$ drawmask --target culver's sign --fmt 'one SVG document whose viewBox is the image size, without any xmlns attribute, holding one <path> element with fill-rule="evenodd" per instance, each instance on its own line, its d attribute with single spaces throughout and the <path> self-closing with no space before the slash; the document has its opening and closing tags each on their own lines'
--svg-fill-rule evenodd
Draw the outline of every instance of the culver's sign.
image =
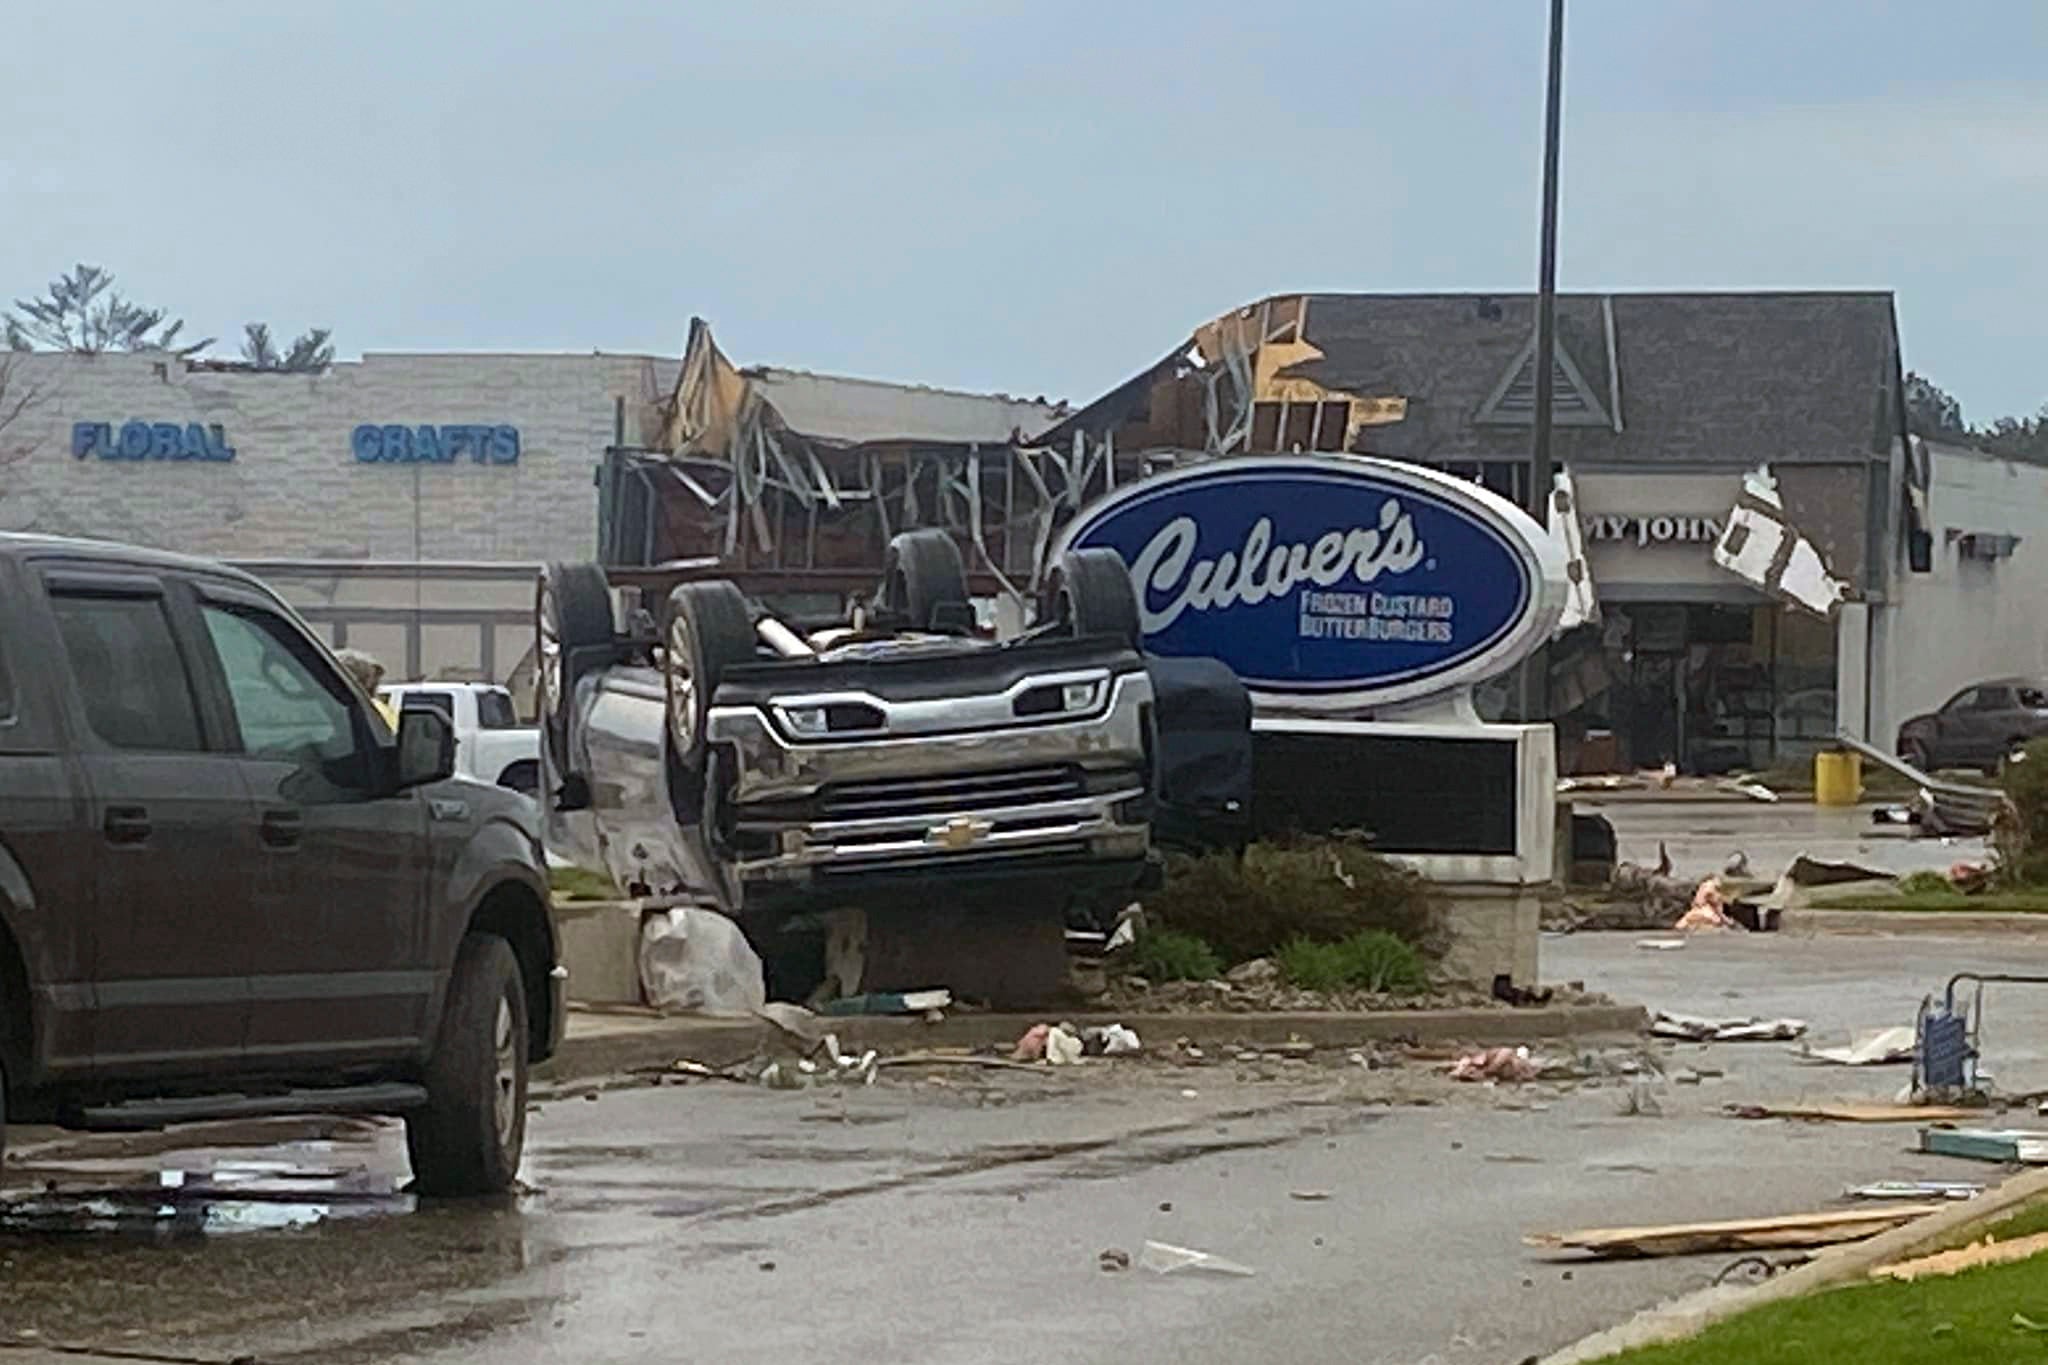
<svg viewBox="0 0 2048 1365">
<path fill-rule="evenodd" d="M 1214 461 L 1134 484 L 1083 510 L 1066 531 L 1060 548 L 1113 547 L 1131 568 L 1148 649 L 1169 656 L 1207 656 L 1226 662 L 1256 696 L 1296 706 L 1345 710 L 1427 696 L 1504 672 L 1550 636 L 1563 609 L 1566 582 L 1563 549 L 1522 510 L 1476 484 L 1415 466 L 1348 456 L 1282 457 L 1244 456 Z"/>
</svg>

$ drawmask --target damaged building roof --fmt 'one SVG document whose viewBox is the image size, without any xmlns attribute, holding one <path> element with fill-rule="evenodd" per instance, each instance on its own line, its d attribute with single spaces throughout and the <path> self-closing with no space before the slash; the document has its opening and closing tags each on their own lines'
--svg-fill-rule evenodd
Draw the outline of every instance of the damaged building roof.
<svg viewBox="0 0 2048 1365">
<path fill-rule="evenodd" d="M 1558 297 L 1557 457 L 1585 462 L 1743 464 L 1861 459 L 1886 451 L 1898 428 L 1892 394 L 1898 373 L 1892 295 L 1876 292 L 1570 293 Z M 1217 318 L 1159 364 L 1039 435 L 1044 442 L 1139 425 L 1117 443 L 1186 444 L 1156 418 L 1161 382 L 1185 382 L 1191 347 L 1216 372 L 1227 338 L 1236 341 L 1254 401 L 1351 401 L 1352 419 L 1339 444 L 1309 445 L 1426 461 L 1524 457 L 1533 413 L 1534 296 L 1499 294 L 1319 294 L 1276 296 Z M 1294 449 L 1284 438 L 1275 446 L 1256 439 L 1240 449 Z"/>
<path fill-rule="evenodd" d="M 981 394 L 764 366 L 743 368 L 740 372 L 790 429 L 820 440 L 851 444 L 899 440 L 956 444 L 1008 442 L 1014 434 L 1038 431 L 1066 415 L 1067 406 L 1040 399 L 1022 399 L 1003 394 Z"/>
<path fill-rule="evenodd" d="M 660 449 L 729 457 L 733 440 L 747 427 L 792 433 L 812 446 L 841 447 L 889 443 L 928 445 L 1002 444 L 1058 421 L 1069 411 L 1065 405 L 998 394 L 980 394 L 764 366 L 737 367 L 720 350 L 705 320 L 694 317 L 673 394 L 662 409 Z"/>
</svg>

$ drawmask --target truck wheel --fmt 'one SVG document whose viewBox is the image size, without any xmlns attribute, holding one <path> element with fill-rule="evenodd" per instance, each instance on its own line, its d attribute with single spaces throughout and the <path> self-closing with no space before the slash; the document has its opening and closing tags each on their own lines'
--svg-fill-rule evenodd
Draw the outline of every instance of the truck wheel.
<svg viewBox="0 0 2048 1365">
<path fill-rule="evenodd" d="M 672 792 L 693 809 L 702 784 L 706 741 L 705 726 L 710 701 L 726 669 L 756 657 L 756 636 L 752 612 L 738 588 L 727 580 L 681 584 L 669 594 L 664 638 L 663 665 L 669 755 L 677 771 L 672 776 Z"/>
<path fill-rule="evenodd" d="M 1136 648 L 1142 644 L 1139 604 L 1128 568 L 1117 551 L 1105 547 L 1067 551 L 1054 568 L 1050 596 L 1054 617 L 1067 625 L 1075 635 L 1110 635 Z"/>
<path fill-rule="evenodd" d="M 514 1185 L 523 1150 L 528 1074 L 529 1033 L 524 985 L 517 960 L 509 944 L 494 935 L 472 933 L 464 938 L 456 959 L 436 1046 L 426 1070 L 427 1106 L 406 1116 L 407 1147 L 418 1193 L 431 1197 L 459 1197 L 502 1193 Z"/>
<path fill-rule="evenodd" d="M 915 630 L 931 630 L 936 610 L 952 604 L 965 609 L 970 604 L 966 573 L 959 546 L 948 532 L 936 528 L 901 533 L 891 539 L 886 549 L 882 599 L 889 608 L 906 614 Z"/>
<path fill-rule="evenodd" d="M 1899 756 L 1907 764 L 1923 772 L 1931 773 L 1931 756 L 1926 741 L 1917 737 L 1909 737 L 1902 740 L 1899 746 Z"/>
<path fill-rule="evenodd" d="M 577 675 L 573 661 L 577 650 L 610 642 L 615 634 L 609 584 L 603 569 L 595 564 L 548 563 L 540 575 L 537 600 L 537 679 L 539 712 L 557 758 L 565 758 Z"/>
</svg>

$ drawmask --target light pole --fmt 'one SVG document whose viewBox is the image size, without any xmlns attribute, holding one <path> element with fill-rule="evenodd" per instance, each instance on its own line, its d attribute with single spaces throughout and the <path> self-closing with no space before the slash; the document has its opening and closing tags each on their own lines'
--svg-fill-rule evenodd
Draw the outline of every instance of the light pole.
<svg viewBox="0 0 2048 1365">
<path fill-rule="evenodd" d="M 1535 374 L 1530 509 L 1539 525 L 1547 527 L 1554 474 L 1551 445 L 1554 402 L 1557 217 L 1563 42 L 1564 0 L 1550 0 L 1547 78 L 1541 194 L 1541 215 L 1535 346 L 1532 358 Z M 1550 719 L 1548 650 L 1533 655 L 1525 675 L 1525 722 Z"/>
</svg>

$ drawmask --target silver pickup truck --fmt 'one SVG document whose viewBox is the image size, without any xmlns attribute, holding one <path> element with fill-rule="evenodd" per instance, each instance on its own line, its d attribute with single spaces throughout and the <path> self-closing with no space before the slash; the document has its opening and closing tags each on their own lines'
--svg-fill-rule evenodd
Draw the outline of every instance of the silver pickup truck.
<svg viewBox="0 0 2048 1365">
<path fill-rule="evenodd" d="M 643 593 L 617 592 L 594 565 L 549 565 L 538 588 L 543 801 L 550 852 L 642 895 L 687 897 L 732 914 L 758 943 L 793 915 L 849 907 L 878 912 L 978 905 L 984 915 L 1056 917 L 1081 903 L 1121 906 L 1152 869 L 1150 822 L 1157 783 L 1154 697 L 1128 572 L 1113 551 L 1074 551 L 1054 568 L 1038 626 L 1002 643 L 977 628 L 958 547 L 943 531 L 914 531 L 893 539 L 877 594 L 831 622 L 782 620 L 725 579 L 676 582 L 656 610 Z"/>
</svg>

